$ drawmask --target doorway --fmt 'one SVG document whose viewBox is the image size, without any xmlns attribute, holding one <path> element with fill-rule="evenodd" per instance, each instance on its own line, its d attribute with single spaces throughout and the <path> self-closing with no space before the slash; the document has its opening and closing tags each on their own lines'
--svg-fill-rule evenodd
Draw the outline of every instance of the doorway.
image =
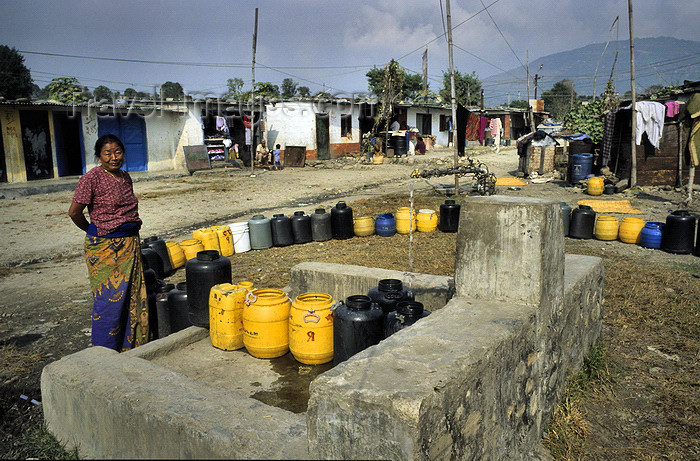
<svg viewBox="0 0 700 461">
<path fill-rule="evenodd" d="M 2 132 L 2 127 L 0 124 L 0 182 L 7 182 L 7 171 L 6 166 L 4 146 Z"/>
<path fill-rule="evenodd" d="M 82 132 L 81 128 L 80 117 L 72 115 L 68 112 L 53 112 L 54 132 L 54 139 L 56 147 L 56 156 L 58 175 L 59 177 L 80 175 L 85 172 L 85 153 L 82 140 Z"/>
<path fill-rule="evenodd" d="M 38 110 L 20 110 L 19 113 L 26 172 L 28 180 L 35 180 L 52 178 L 54 177 L 49 125 L 48 111 Z"/>
<path fill-rule="evenodd" d="M 116 115 L 98 115 L 98 136 L 100 137 L 106 134 L 113 134 L 119 137 L 125 148 L 125 156 L 124 169 L 127 171 L 146 171 L 148 167 L 146 134 L 145 121 L 143 117 L 135 114 L 126 116 Z"/>
<path fill-rule="evenodd" d="M 316 114 L 316 132 L 317 154 L 317 159 L 326 160 L 330 158 L 329 147 L 329 114 Z"/>
</svg>

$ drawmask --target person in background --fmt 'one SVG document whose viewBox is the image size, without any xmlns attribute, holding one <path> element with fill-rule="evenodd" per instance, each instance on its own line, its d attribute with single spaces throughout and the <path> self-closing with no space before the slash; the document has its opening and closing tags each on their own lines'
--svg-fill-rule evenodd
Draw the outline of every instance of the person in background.
<svg viewBox="0 0 700 461">
<path fill-rule="evenodd" d="M 74 224 L 86 234 L 84 241 L 85 257 L 94 300 L 92 312 L 92 345 L 106 347 L 118 351 L 123 351 L 145 344 L 150 338 L 146 287 L 142 262 L 139 232 L 142 222 L 138 213 L 138 201 L 134 193 L 132 179 L 123 169 L 125 150 L 120 138 L 108 133 L 97 140 L 94 151 L 98 165 L 81 177 L 76 188 L 68 213 Z M 90 222 L 85 218 L 84 211 L 87 206 Z"/>
<path fill-rule="evenodd" d="M 397 131 L 400 129 L 400 125 L 398 121 L 396 120 L 394 120 L 390 125 L 390 131 Z"/>
<path fill-rule="evenodd" d="M 273 156 L 273 160 L 274 164 L 273 168 L 276 170 L 281 169 L 281 148 L 280 144 L 276 144 L 275 148 L 272 152 Z"/>
<path fill-rule="evenodd" d="M 417 140 L 415 147 L 415 151 L 416 155 L 424 155 L 426 152 L 426 145 L 424 141 L 423 140 L 422 136 L 418 135 Z"/>
<path fill-rule="evenodd" d="M 266 146 L 266 141 L 262 138 L 260 142 L 256 148 L 256 161 L 262 165 L 269 164 L 269 151 Z"/>
</svg>

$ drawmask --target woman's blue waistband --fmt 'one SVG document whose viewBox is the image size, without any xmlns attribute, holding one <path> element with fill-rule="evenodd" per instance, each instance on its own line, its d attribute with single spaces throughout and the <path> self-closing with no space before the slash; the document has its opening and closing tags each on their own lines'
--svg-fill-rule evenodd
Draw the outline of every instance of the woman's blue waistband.
<svg viewBox="0 0 700 461">
<path fill-rule="evenodd" d="M 133 236 L 138 234 L 142 223 L 134 222 L 128 222 L 121 225 L 115 230 L 105 235 L 99 236 L 99 237 L 104 238 L 111 238 L 128 237 Z M 87 236 L 98 237 L 98 229 L 93 223 L 90 223 L 88 229 Z"/>
</svg>

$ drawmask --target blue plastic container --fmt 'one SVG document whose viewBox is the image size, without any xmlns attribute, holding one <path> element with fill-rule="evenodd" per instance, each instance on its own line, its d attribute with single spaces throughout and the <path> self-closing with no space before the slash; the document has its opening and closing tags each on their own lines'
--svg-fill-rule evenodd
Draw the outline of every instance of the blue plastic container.
<svg viewBox="0 0 700 461">
<path fill-rule="evenodd" d="M 385 213 L 377 216 L 375 220 L 375 233 L 378 235 L 387 237 L 392 236 L 396 233 L 396 221 L 392 213 Z"/>
<path fill-rule="evenodd" d="M 593 154 L 589 153 L 582 153 L 580 154 L 572 154 L 570 157 L 570 182 L 573 184 L 577 184 L 592 174 Z"/>
<path fill-rule="evenodd" d="M 661 247 L 663 231 L 666 224 L 659 222 L 647 222 L 640 232 L 640 246 L 647 248 L 658 249 Z"/>
</svg>

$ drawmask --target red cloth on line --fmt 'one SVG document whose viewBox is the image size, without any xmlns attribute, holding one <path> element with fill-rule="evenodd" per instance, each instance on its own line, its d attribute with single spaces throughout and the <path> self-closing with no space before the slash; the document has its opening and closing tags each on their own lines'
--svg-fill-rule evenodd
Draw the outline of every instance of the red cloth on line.
<svg viewBox="0 0 700 461">
<path fill-rule="evenodd" d="M 479 141 L 482 145 L 484 142 L 484 134 L 485 130 L 488 125 L 489 121 L 488 117 L 480 116 L 479 127 Z"/>
<path fill-rule="evenodd" d="M 474 112 L 470 112 L 466 125 L 465 134 L 465 139 L 469 141 L 477 141 L 479 138 L 479 126 L 480 118 L 479 114 Z"/>
</svg>

